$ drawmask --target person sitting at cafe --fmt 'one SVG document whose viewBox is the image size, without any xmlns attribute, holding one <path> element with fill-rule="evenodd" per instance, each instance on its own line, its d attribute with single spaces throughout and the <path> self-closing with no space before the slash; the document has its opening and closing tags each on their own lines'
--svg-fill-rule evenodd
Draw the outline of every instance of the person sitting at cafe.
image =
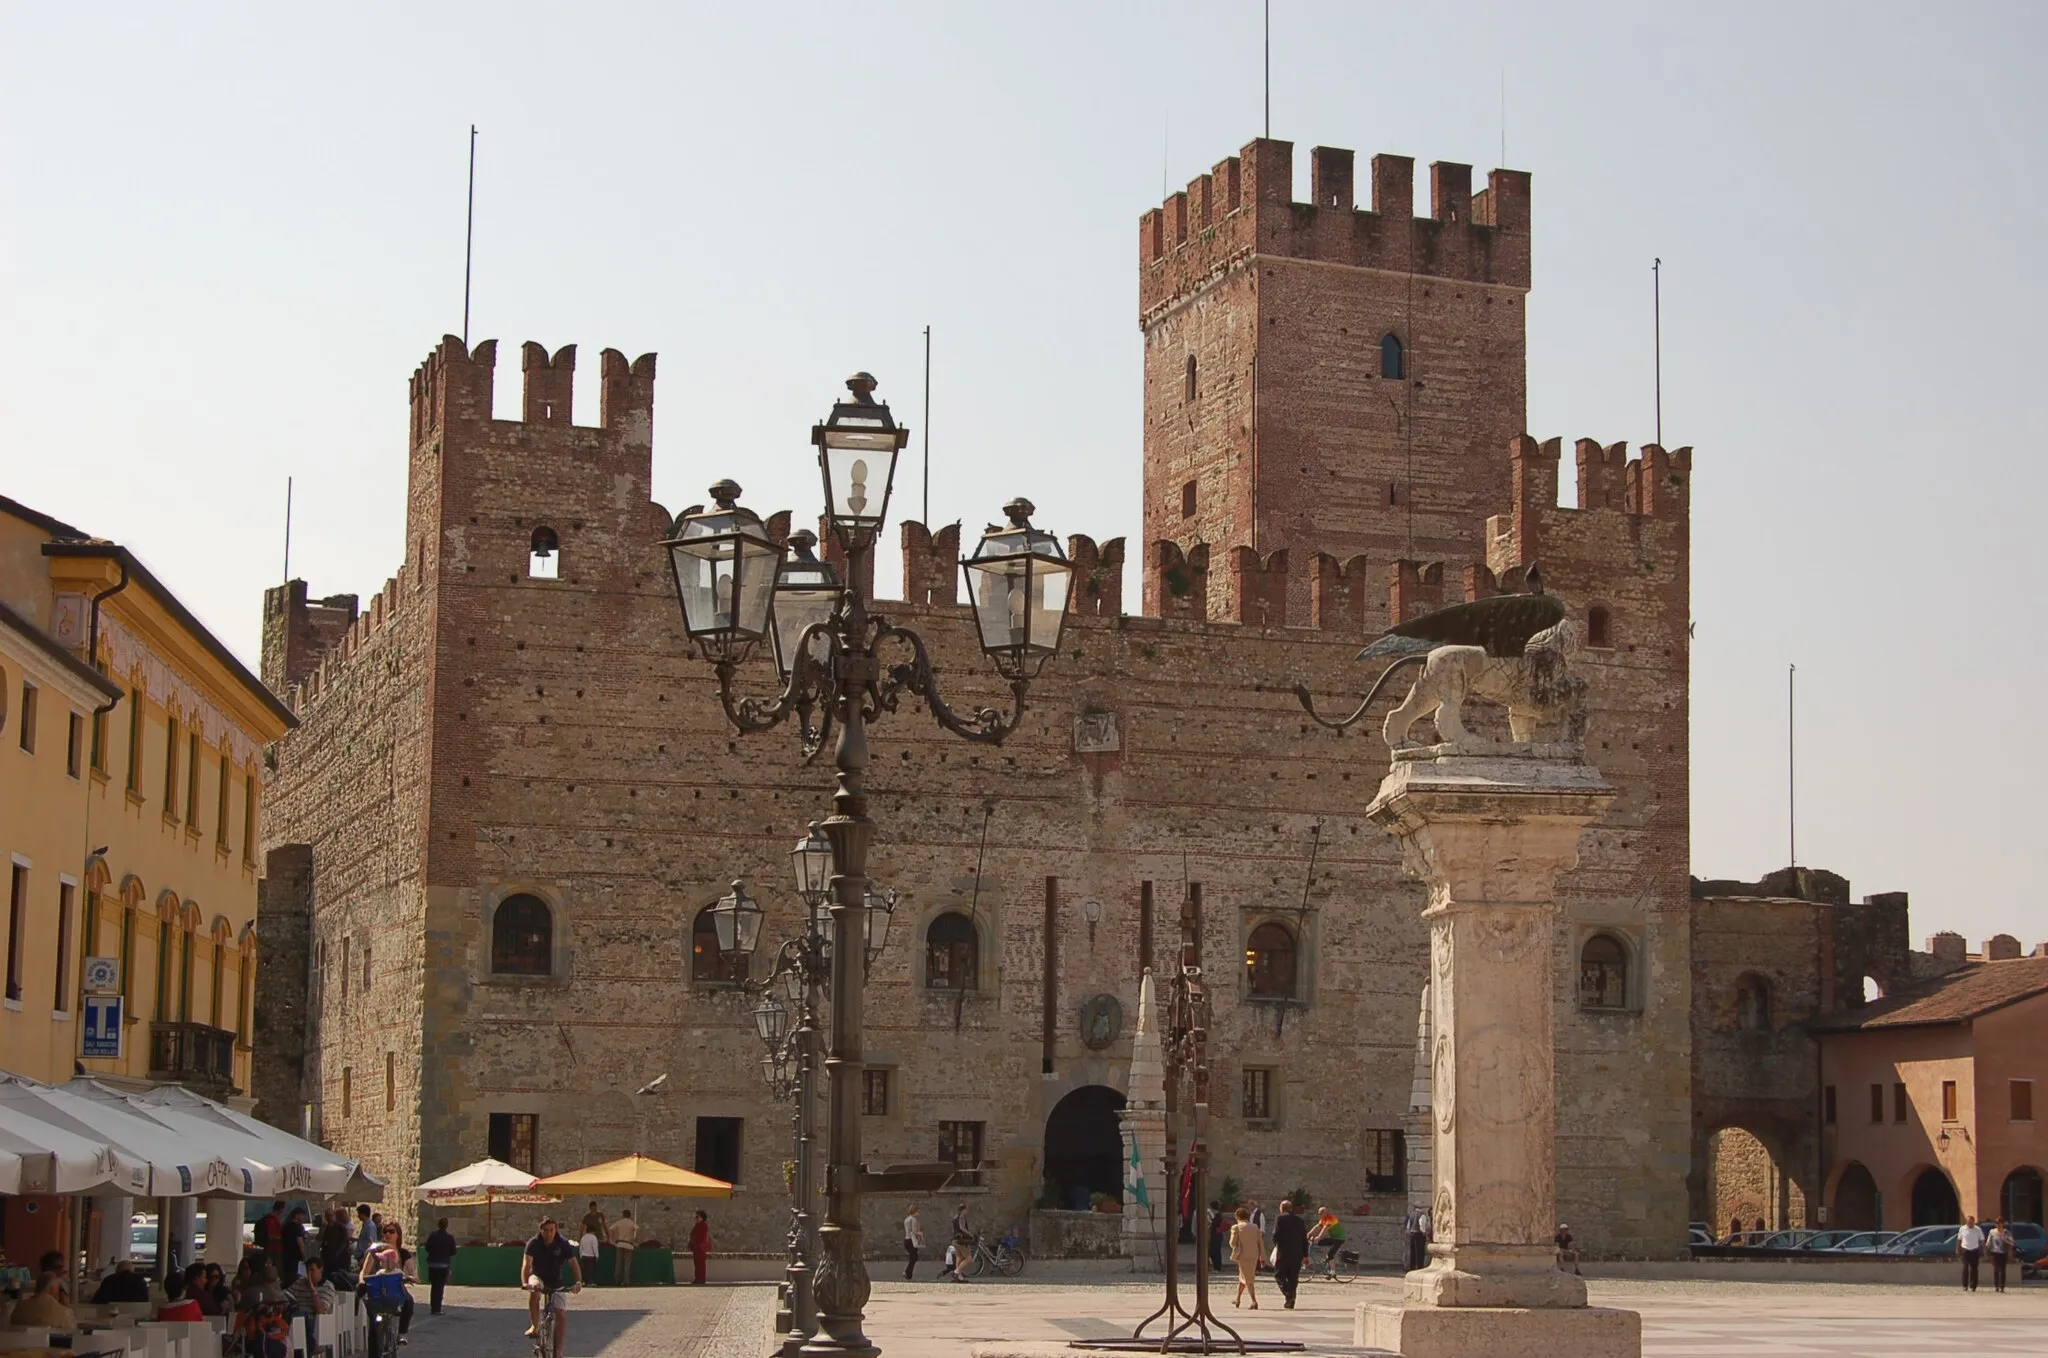
<svg viewBox="0 0 2048 1358">
<path fill-rule="evenodd" d="M 92 1298 L 93 1305 L 103 1305 L 122 1303 L 146 1303 L 151 1300 L 148 1280 L 134 1270 L 131 1260 L 124 1258 L 116 1261 L 113 1270 L 102 1278 Z"/>
<path fill-rule="evenodd" d="M 72 1311 L 59 1298 L 60 1280 L 57 1274 L 51 1272 L 41 1275 L 33 1294 L 15 1306 L 10 1321 L 12 1325 L 67 1331 L 75 1330 L 76 1320 Z"/>
<path fill-rule="evenodd" d="M 187 1321 L 198 1322 L 205 1318 L 199 1303 L 188 1291 L 185 1276 L 174 1273 L 166 1277 L 164 1285 L 165 1300 L 157 1309 L 156 1317 L 157 1321 Z"/>
<path fill-rule="evenodd" d="M 306 1260 L 303 1272 L 287 1289 L 300 1313 L 304 1315 L 324 1315 L 333 1313 L 338 1298 L 337 1291 L 332 1284 L 325 1281 L 323 1265 L 318 1258 Z"/>
</svg>

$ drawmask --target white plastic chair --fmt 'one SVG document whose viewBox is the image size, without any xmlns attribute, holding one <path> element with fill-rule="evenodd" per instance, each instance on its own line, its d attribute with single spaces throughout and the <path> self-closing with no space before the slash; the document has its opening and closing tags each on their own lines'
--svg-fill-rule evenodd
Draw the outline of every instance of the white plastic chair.
<svg viewBox="0 0 2048 1358">
<path fill-rule="evenodd" d="M 44 1348 L 49 1347 L 50 1333 L 47 1329 L 8 1326 L 0 1328 L 0 1351 L 13 1351 Z"/>
</svg>

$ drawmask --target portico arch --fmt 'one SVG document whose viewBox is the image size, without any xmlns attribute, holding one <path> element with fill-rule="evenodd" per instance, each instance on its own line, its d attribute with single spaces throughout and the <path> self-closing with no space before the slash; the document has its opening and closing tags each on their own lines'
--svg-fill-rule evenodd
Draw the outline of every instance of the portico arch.
<svg viewBox="0 0 2048 1358">
<path fill-rule="evenodd" d="M 1070 1092 L 1053 1107 L 1045 1126 L 1043 1158 L 1045 1176 L 1060 1207 L 1085 1210 L 1093 1193 L 1104 1193 L 1121 1202 L 1123 1178 L 1123 1140 L 1118 1116 L 1126 1102 L 1124 1094 L 1106 1085 L 1085 1085 Z"/>
</svg>

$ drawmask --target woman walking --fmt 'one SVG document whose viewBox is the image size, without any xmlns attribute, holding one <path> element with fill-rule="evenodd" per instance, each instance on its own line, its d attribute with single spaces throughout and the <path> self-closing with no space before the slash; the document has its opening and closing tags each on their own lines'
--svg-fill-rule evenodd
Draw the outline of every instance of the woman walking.
<svg viewBox="0 0 2048 1358">
<path fill-rule="evenodd" d="M 693 1265 L 693 1285 L 704 1285 L 707 1280 L 707 1266 L 710 1247 L 710 1236 L 707 1213 L 698 1209 L 688 1237 L 688 1246 Z"/>
<path fill-rule="evenodd" d="M 1262 1237 L 1257 1227 L 1250 1223 L 1248 1209 L 1239 1206 L 1235 1213 L 1235 1223 L 1231 1226 L 1228 1239 L 1230 1256 L 1237 1265 L 1239 1283 L 1233 1306 L 1240 1306 L 1249 1291 L 1251 1309 L 1259 1309 L 1256 1291 L 1257 1266 L 1262 1253 Z"/>
<path fill-rule="evenodd" d="M 1998 1219 L 1992 1231 L 1988 1234 L 1985 1247 L 1992 1264 L 1994 1291 L 2001 1294 L 2006 1290 L 2008 1264 L 2015 1251 L 2015 1239 L 2004 1219 Z"/>
</svg>

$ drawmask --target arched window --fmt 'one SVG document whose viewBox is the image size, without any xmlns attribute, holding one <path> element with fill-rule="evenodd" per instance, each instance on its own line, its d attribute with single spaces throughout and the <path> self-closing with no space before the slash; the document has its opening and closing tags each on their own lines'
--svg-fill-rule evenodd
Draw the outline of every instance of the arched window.
<svg viewBox="0 0 2048 1358">
<path fill-rule="evenodd" d="M 964 914 L 949 911 L 936 917 L 928 927 L 926 936 L 927 986 L 934 989 L 965 990 L 978 988 L 978 939 L 973 922 Z"/>
<path fill-rule="evenodd" d="M 692 981 L 713 985 L 736 985 L 746 981 L 749 970 L 749 959 L 743 955 L 728 957 L 721 952 L 711 907 L 706 907 L 697 914 L 693 923 L 691 939 L 692 950 L 691 973 Z"/>
<path fill-rule="evenodd" d="M 530 541 L 529 578 L 553 579 L 558 577 L 560 556 L 558 536 L 552 528 L 543 525 L 535 527 Z"/>
<path fill-rule="evenodd" d="M 1586 646 L 1593 648 L 1612 648 L 1612 636 L 1611 615 L 1609 609 L 1604 606 L 1597 605 L 1590 608 L 1587 615 Z"/>
<path fill-rule="evenodd" d="M 1390 332 L 1385 334 L 1380 342 L 1380 375 L 1386 379 L 1400 379 L 1405 378 L 1404 348 L 1400 339 L 1394 334 Z"/>
<path fill-rule="evenodd" d="M 1580 961 L 1579 1004 L 1582 1009 L 1622 1009 L 1627 1007 L 1628 990 L 1627 985 L 1628 954 L 1624 944 L 1611 934 L 1599 933 L 1588 938 L 1582 948 Z"/>
<path fill-rule="evenodd" d="M 1743 977 L 1738 984 L 1736 999 L 1736 1022 L 1738 1029 L 1745 1031 L 1767 1031 L 1771 1028 L 1769 983 L 1762 976 L 1750 975 Z"/>
<path fill-rule="evenodd" d="M 547 976 L 552 973 L 552 913 L 546 902 L 534 895 L 522 893 L 507 897 L 495 909 L 492 922 L 490 971 L 494 974 Z"/>
<path fill-rule="evenodd" d="M 1252 930 L 1246 943 L 1245 960 L 1249 995 L 1259 998 L 1293 999 L 1296 992 L 1296 941 L 1294 935 L 1283 923 L 1267 922 Z"/>
<path fill-rule="evenodd" d="M 1184 399 L 1189 402 L 1195 401 L 1197 394 L 1197 358 L 1191 354 L 1186 358 Z"/>
</svg>

